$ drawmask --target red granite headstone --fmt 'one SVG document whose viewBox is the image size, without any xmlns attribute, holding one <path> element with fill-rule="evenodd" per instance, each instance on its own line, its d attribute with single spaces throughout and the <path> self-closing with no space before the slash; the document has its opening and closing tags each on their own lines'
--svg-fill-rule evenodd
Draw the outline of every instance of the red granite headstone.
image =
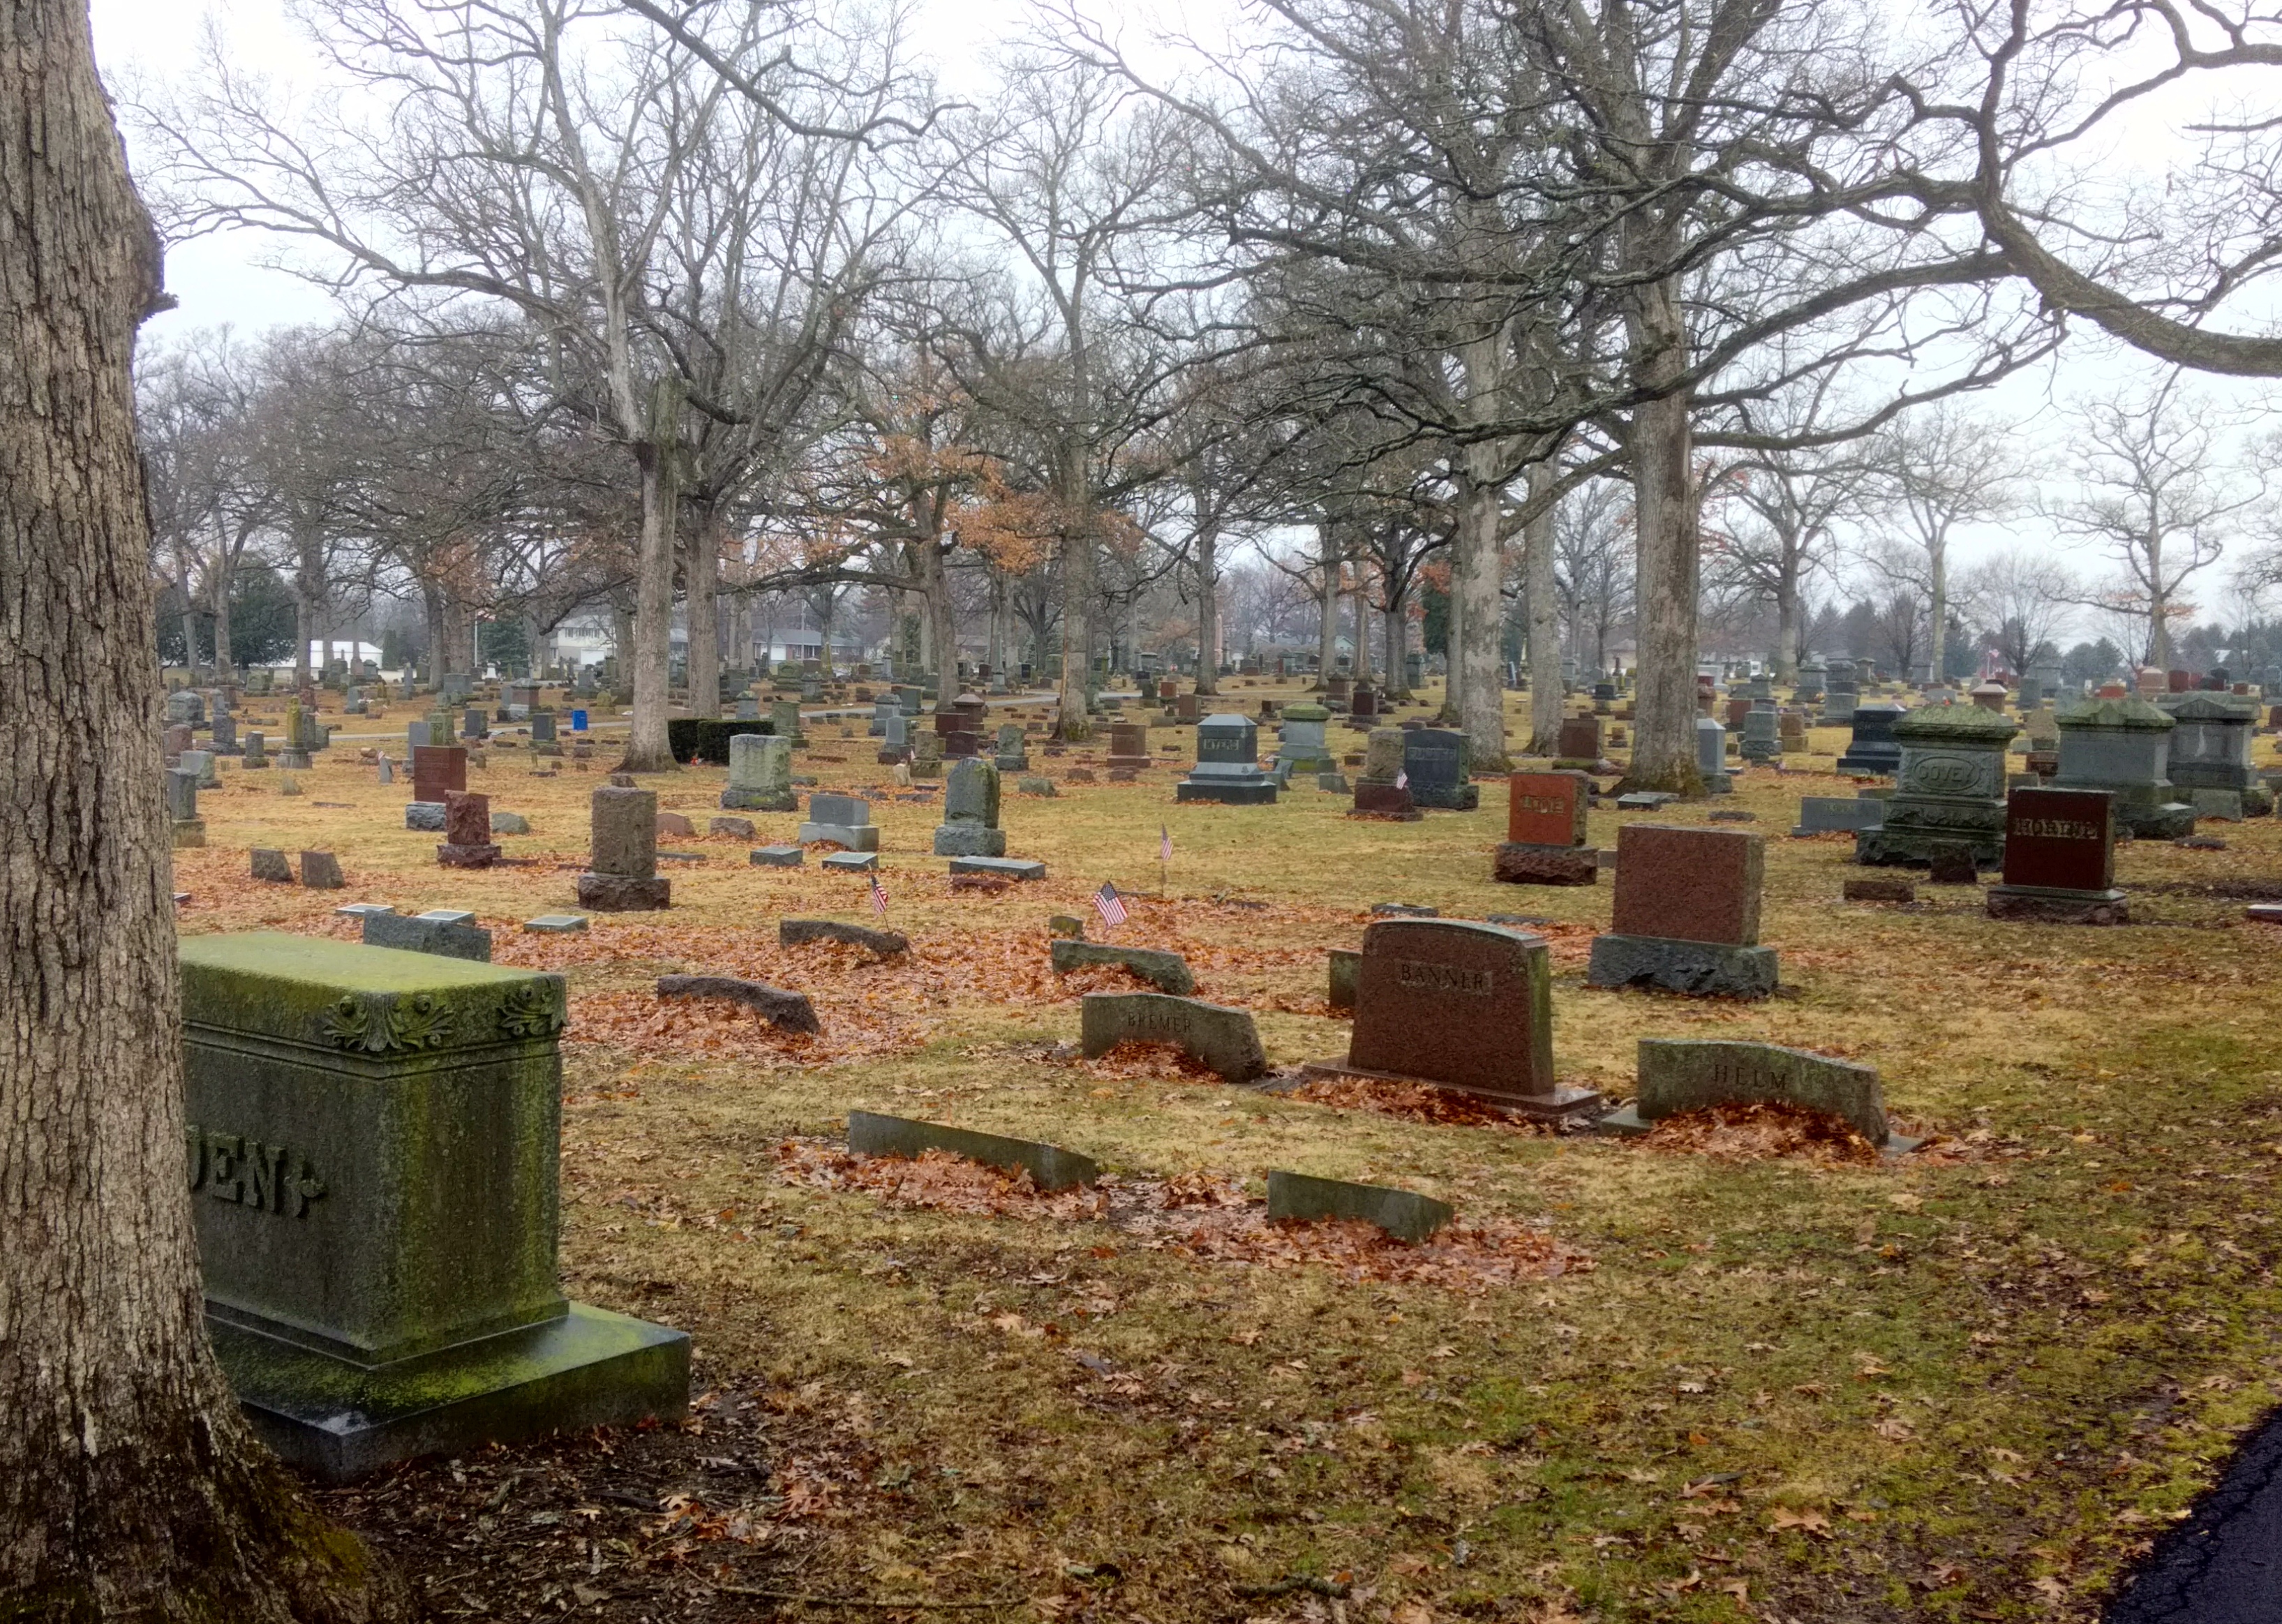
<svg viewBox="0 0 2282 1624">
<path fill-rule="evenodd" d="M 441 796 L 446 809 L 445 828 L 446 840 L 436 848 L 439 865 L 456 867 L 484 867 L 494 864 L 501 855 L 501 848 L 491 841 L 489 801 L 486 794 L 448 791 Z"/>
<path fill-rule="evenodd" d="M 1744 719 L 1751 710 L 1752 703 L 1749 698 L 1735 697 L 1727 700 L 1725 707 L 1725 727 L 1731 731 L 1740 730 L 1744 725 Z"/>
<path fill-rule="evenodd" d="M 449 793 L 466 790 L 467 750 L 462 746 L 411 746 L 414 800 L 423 802 L 445 802 Z"/>
<path fill-rule="evenodd" d="M 1621 829 L 1611 929 L 1616 934 L 1745 946 L 1758 944 L 1764 859 L 1764 837 L 1744 832 L 1634 823 Z"/>
<path fill-rule="evenodd" d="M 2022 789 L 2013 791 L 2007 800 L 2004 873 L 2005 885 L 2092 891 L 2107 890 L 2113 887 L 2113 796 L 2106 791 Z"/>
<path fill-rule="evenodd" d="M 1595 761 L 1599 760 L 1603 749 L 1601 719 L 1596 716 L 1582 715 L 1565 718 L 1561 724 L 1556 742 L 1556 753 L 1559 759 Z"/>
<path fill-rule="evenodd" d="M 2166 681 L 2169 693 L 2182 694 L 2191 691 L 2193 687 L 2193 674 L 2184 670 L 2174 669 L 2166 672 Z"/>
<path fill-rule="evenodd" d="M 1584 845 L 1587 836 L 1587 811 L 1591 794 L 1591 780 L 1580 772 L 1515 773 L 1509 779 L 1509 842 L 1518 843 L 1566 847 Z"/>
<path fill-rule="evenodd" d="M 1561 1091 L 1554 1076 L 1548 951 L 1543 938 L 1499 928 L 1455 921 L 1396 920 L 1374 922 L 1364 933 L 1348 1068 L 1420 1079 L 1497 1099 L 1579 1108 L 1593 1099 L 1583 1091 Z"/>
</svg>

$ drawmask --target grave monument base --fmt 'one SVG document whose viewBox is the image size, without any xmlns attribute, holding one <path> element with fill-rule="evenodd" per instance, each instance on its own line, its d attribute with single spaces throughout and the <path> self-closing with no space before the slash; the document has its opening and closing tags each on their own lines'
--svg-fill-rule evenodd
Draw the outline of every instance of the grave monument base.
<svg viewBox="0 0 2282 1624">
<path fill-rule="evenodd" d="M 462 868 L 480 868 L 491 866 L 497 863 L 502 855 L 502 849 L 496 844 L 456 844 L 440 842 L 437 847 L 437 860 L 440 866 Z"/>
<path fill-rule="evenodd" d="M 376 1366 L 364 1366 L 291 1343 L 210 1311 L 208 1324 L 215 1352 L 253 1429 L 275 1453 L 327 1483 L 345 1483 L 414 1456 L 656 1418 L 679 1418 L 687 1400 L 690 1340 L 685 1333 L 573 1302 L 563 1316 L 429 1354 Z"/>
<path fill-rule="evenodd" d="M 1277 801 L 1277 784 L 1270 778 L 1256 782 L 1226 782 L 1185 779 L 1176 785 L 1176 803 L 1212 803 L 1228 804 L 1272 804 Z"/>
<path fill-rule="evenodd" d="M 1593 848 L 1503 842 L 1496 849 L 1493 877 L 1497 882 L 1522 884 L 1558 885 L 1591 885 L 1596 883 L 1599 855 Z"/>
<path fill-rule="evenodd" d="M 2004 860 L 2004 832 L 2000 812 L 1996 828 L 1944 828 L 1935 825 L 1898 826 L 1890 822 L 1857 831 L 1855 862 L 1865 866 L 1931 866 L 1937 848 L 1953 846 L 1970 850 L 1975 868 L 2001 867 Z"/>
<path fill-rule="evenodd" d="M 850 851 L 876 852 L 879 849 L 880 830 L 877 826 L 803 822 L 799 826 L 796 839 L 803 847 L 813 843 L 832 843 Z"/>
<path fill-rule="evenodd" d="M 1342 1059 L 1303 1063 L 1300 1069 L 1303 1079 L 1347 1080 L 1441 1089 L 1485 1100 L 1502 1109 L 1536 1120 L 1556 1121 L 1594 1114 L 1605 1105 L 1604 1096 L 1596 1091 L 1560 1084 L 1550 1096 L 1524 1095 L 1470 1087 L 1463 1084 L 1355 1067 Z"/>
<path fill-rule="evenodd" d="M 985 857 L 1002 858 L 1005 855 L 1005 835 L 1004 830 L 979 822 L 959 821 L 937 826 L 934 835 L 933 855 L 959 858 Z"/>
<path fill-rule="evenodd" d="M 2120 890 L 2090 890 L 2000 884 L 1988 889 L 1985 905 L 1988 918 L 1999 920 L 2095 926 L 2122 925 L 2130 923 L 2127 895 Z"/>
<path fill-rule="evenodd" d="M 643 878 L 589 872 L 580 873 L 576 882 L 576 896 L 580 905 L 596 912 L 660 911 L 670 907 L 670 881 L 663 877 Z"/>
<path fill-rule="evenodd" d="M 1760 998 L 1771 996 L 1778 983 L 1778 960 L 1774 949 L 1610 933 L 1593 938 L 1587 985 L 1600 988 L 1649 988 L 1691 996 Z"/>
<path fill-rule="evenodd" d="M 726 810 L 757 811 L 780 812 L 799 811 L 798 797 L 788 790 L 780 792 L 728 789 L 722 792 L 718 804 Z"/>
<path fill-rule="evenodd" d="M 206 828 L 203 819 L 175 820 L 172 826 L 171 845 L 175 849 L 188 849 L 203 848 L 206 843 Z"/>
<path fill-rule="evenodd" d="M 1416 805 L 1440 810 L 1478 811 L 1479 804 L 1479 786 L 1470 782 L 1455 786 L 1420 786 L 1415 781 L 1410 789 Z"/>
</svg>

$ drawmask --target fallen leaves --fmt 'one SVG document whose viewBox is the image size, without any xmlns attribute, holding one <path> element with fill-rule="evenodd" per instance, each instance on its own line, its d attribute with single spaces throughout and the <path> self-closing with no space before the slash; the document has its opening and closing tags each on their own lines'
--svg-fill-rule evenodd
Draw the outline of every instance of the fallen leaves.
<svg viewBox="0 0 2282 1624">
<path fill-rule="evenodd" d="M 1823 1166 L 1875 1164 L 1881 1151 L 1858 1131 L 1838 1117 L 1784 1103 L 1721 1105 L 1659 1118 L 1649 1133 L 1635 1142 L 1652 1151 L 1709 1156 L 1731 1162 L 1791 1157 Z"/>
</svg>

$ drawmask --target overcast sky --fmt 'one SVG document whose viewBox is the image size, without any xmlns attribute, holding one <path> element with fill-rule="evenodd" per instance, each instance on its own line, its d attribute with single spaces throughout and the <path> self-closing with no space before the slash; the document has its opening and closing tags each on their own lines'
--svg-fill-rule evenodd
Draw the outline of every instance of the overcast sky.
<svg viewBox="0 0 2282 1624">
<path fill-rule="evenodd" d="M 223 32 L 233 59 L 246 68 L 290 82 L 308 80 L 307 52 L 279 0 L 236 0 L 205 5 L 182 0 L 91 0 L 97 59 L 107 74 L 164 78 L 192 61 L 202 19 L 211 14 Z M 261 265 L 267 245 L 258 236 L 242 233 L 175 245 L 167 254 L 167 284 L 182 304 L 148 329 L 155 339 L 222 324 L 249 332 L 274 325 L 322 322 L 334 308 L 324 292 L 294 276 Z M 2064 423 L 2057 408 L 2078 394 L 2106 394 L 2149 372 L 2144 362 L 2114 347 L 2079 335 L 2054 363 L 2016 377 L 1973 401 L 1972 410 L 2018 425 L 2013 431 L 2045 470 L 2057 470 L 2064 462 Z M 914 42 L 949 92 L 962 94 L 987 84 L 986 56 L 992 43 L 1016 31 L 1026 16 L 1025 0 L 920 0 L 914 16 Z M 2005 546 L 2059 546 L 2051 525 L 2031 515 L 1963 536 L 1956 549 L 1961 563 Z M 2278 394 L 2269 386 L 2212 378 L 2197 386 L 2218 404 L 2263 411 Z M 2228 567 L 2224 563 L 2196 584 L 2208 617 L 2235 618 L 2239 602 L 2220 579 Z M 2069 556 L 2070 565 L 2089 573 L 2098 569 L 2097 555 L 2081 551 Z M 1218 12 L 1226 0 L 1191 0 L 1206 12 Z M 1130 19 L 1134 8 L 1122 4 L 1113 13 Z"/>
</svg>

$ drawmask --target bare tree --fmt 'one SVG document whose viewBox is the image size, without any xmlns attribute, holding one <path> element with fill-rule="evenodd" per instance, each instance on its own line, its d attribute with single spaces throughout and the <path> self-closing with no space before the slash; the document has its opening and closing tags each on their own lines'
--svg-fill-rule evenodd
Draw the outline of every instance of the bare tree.
<svg viewBox="0 0 2282 1624">
<path fill-rule="evenodd" d="M 2076 403 L 2071 414 L 2067 461 L 2080 493 L 2051 504 L 2045 510 L 2062 533 L 2101 547 L 2120 570 L 2118 587 L 2104 596 L 2111 608 L 2139 619 L 2145 631 L 2140 644 L 2146 663 L 2166 670 L 2171 664 L 2172 622 L 2193 616 L 2194 606 L 2178 596 L 2187 579 L 2218 560 L 2239 517 L 2262 493 L 2236 476 L 2222 438 L 2242 421 L 2187 389 L 2174 369 L 2153 385 Z"/>
<path fill-rule="evenodd" d="M 1987 558 L 1961 571 L 1956 585 L 1956 599 L 1983 625 L 1997 651 L 2014 673 L 2025 673 L 2040 648 L 2055 642 L 2066 629 L 2082 591 L 2069 571 L 2051 556 L 2014 548 Z"/>
<path fill-rule="evenodd" d="M 1915 411 L 1882 434 L 1868 454 L 1890 511 L 1898 516 L 1921 557 L 1913 579 L 1923 593 L 1929 623 L 1925 660 L 1936 681 L 1942 680 L 1945 659 L 1944 639 L 1951 611 L 1949 548 L 1960 529 L 2004 517 L 2017 507 L 2020 468 L 2008 429 L 1943 402 Z M 1892 560 L 1883 572 L 1893 575 Z"/>
</svg>

